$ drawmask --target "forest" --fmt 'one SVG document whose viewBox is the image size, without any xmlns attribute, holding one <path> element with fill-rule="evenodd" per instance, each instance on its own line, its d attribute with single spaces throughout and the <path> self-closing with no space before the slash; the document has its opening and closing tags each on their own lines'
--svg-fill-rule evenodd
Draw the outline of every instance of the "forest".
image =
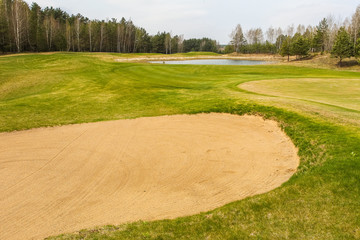
<svg viewBox="0 0 360 240">
<path fill-rule="evenodd" d="M 20 0 L 0 0 L 0 51 L 4 53 L 27 52 L 63 51 L 84 52 L 108 52 L 131 53 L 161 53 L 168 54 L 181 52 L 198 51 L 211 51 L 215 52 L 219 49 L 216 41 L 208 38 L 184 40 L 183 35 L 173 35 L 168 32 L 159 32 L 155 35 L 149 35 L 145 29 L 134 25 L 133 21 L 124 19 L 118 20 L 114 18 L 106 20 L 91 20 L 79 14 L 75 15 L 70 15 L 64 11 L 58 8 L 47 7 L 43 9 L 36 3 L 32 3 L 30 7 L 26 2 Z"/>
<path fill-rule="evenodd" d="M 195 39 L 184 39 L 184 35 L 174 35 L 170 32 L 159 32 L 155 35 L 150 35 L 144 28 L 136 26 L 131 20 L 122 19 L 92 20 L 80 14 L 71 15 L 58 8 L 47 7 L 42 9 L 37 3 L 28 4 L 21 0 L 0 0 L 0 52 L 5 53 L 60 51 L 87 52 L 149 53 L 159 53 L 168 54 L 195 51 L 201 51 L 225 53 L 251 53 L 280 54 L 284 56 L 296 56 L 300 58 L 314 52 L 328 52 L 341 59 L 353 56 L 358 57 L 360 50 L 360 5 L 356 8 L 355 13 L 344 21 L 338 20 L 332 15 L 322 19 L 317 26 L 290 25 L 285 29 L 270 27 L 264 32 L 261 28 L 252 28 L 244 32 L 239 23 L 229 36 L 232 41 L 222 49 L 217 41 L 209 38 Z"/>
<path fill-rule="evenodd" d="M 280 54 L 283 56 L 296 56 L 297 59 L 306 56 L 310 53 L 318 52 L 323 53 L 325 52 L 330 53 L 334 56 L 340 58 L 340 62 L 345 58 L 354 56 L 359 58 L 360 54 L 360 4 L 356 9 L 355 13 L 350 18 L 346 18 L 344 21 L 338 20 L 332 15 L 322 19 L 317 26 L 305 26 L 300 24 L 296 27 L 292 24 L 285 29 L 269 27 L 264 35 L 262 28 L 254 28 L 244 32 L 239 23 L 230 35 L 231 39 L 230 44 L 226 46 L 224 52 L 229 53 L 235 52 L 240 53 L 255 53 Z"/>
</svg>

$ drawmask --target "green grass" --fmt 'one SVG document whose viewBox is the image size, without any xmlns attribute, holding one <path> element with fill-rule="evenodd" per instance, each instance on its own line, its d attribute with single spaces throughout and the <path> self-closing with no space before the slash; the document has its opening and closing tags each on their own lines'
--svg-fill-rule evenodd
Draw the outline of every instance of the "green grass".
<svg viewBox="0 0 360 240">
<path fill-rule="evenodd" d="M 244 89 L 255 89 L 255 93 L 260 93 L 268 95 L 279 96 L 285 98 L 293 98 L 307 100 L 348 109 L 349 110 L 360 111 L 360 79 L 278 79 L 280 80 L 257 81 L 252 82 L 241 85 L 240 87 Z"/>
<path fill-rule="evenodd" d="M 102 60 L 110 57 L 122 57 L 115 54 L 88 54 L 60 53 L 49 55 L 31 55 L 0 57 L 0 132 L 66 124 L 170 114 L 209 112 L 226 112 L 236 114 L 256 114 L 277 120 L 299 149 L 301 163 L 298 172 L 283 186 L 268 193 L 235 202 L 209 212 L 173 220 L 131 223 L 118 226 L 107 226 L 54 237 L 56 239 L 240 239 L 360 239 L 360 132 L 359 100 L 357 96 L 360 73 L 303 67 L 270 65 L 252 66 L 220 66 L 154 65 L 143 63 L 121 63 Z M 240 89 L 238 84 L 253 81 L 256 91 L 251 92 Z M 332 79 L 312 82 L 300 80 L 301 78 Z M 289 81 L 267 81 L 272 79 L 294 79 Z M 335 88 L 331 88 L 331 84 L 340 84 Z"/>
<path fill-rule="evenodd" d="M 341 122 L 350 125 L 360 126 L 360 79 L 318 78 L 305 79 L 301 78 L 282 79 L 266 80 L 247 82 L 238 86 L 241 89 L 250 92 L 265 99 L 263 103 L 270 102 L 274 105 L 282 106 L 288 108 L 302 109 L 302 112 L 312 113 L 314 115 L 322 115 L 323 118 L 332 119 L 339 123 Z"/>
</svg>

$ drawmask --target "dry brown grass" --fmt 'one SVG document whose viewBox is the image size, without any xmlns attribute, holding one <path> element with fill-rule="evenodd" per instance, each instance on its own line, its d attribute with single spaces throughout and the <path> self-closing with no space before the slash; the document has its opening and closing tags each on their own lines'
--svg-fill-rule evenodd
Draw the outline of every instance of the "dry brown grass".
<svg viewBox="0 0 360 240">
<path fill-rule="evenodd" d="M 306 67 L 318 68 L 329 69 L 343 70 L 352 71 L 360 71 L 360 65 L 358 60 L 354 58 L 347 59 L 343 60 L 342 64 L 339 64 L 339 59 L 331 56 L 330 54 L 322 54 L 324 55 L 317 54 L 313 54 L 306 58 L 298 60 L 294 56 L 290 58 L 290 62 L 284 61 L 280 62 L 280 64 L 297 66 Z"/>
</svg>

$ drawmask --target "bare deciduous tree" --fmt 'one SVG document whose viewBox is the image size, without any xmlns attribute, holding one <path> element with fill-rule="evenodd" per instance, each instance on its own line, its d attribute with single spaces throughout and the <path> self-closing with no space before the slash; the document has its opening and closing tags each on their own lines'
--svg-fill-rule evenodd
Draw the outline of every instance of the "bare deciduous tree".
<svg viewBox="0 0 360 240">
<path fill-rule="evenodd" d="M 264 36 L 263 37 L 263 32 L 261 28 L 254 28 L 256 29 L 251 29 L 247 31 L 246 36 L 249 44 L 257 44 L 263 42 Z"/>
<path fill-rule="evenodd" d="M 286 34 L 290 37 L 292 37 L 294 34 L 294 24 L 290 25 L 289 25 L 286 30 Z"/>
<path fill-rule="evenodd" d="M 26 14 L 25 12 L 26 10 L 24 6 L 24 2 L 20 0 L 14 0 L 12 6 L 12 18 L 13 32 L 15 43 L 17 50 L 17 52 L 21 52 L 22 48 L 22 44 L 24 40 L 25 24 L 26 18 Z"/>
<path fill-rule="evenodd" d="M 271 25 L 271 28 L 270 26 L 266 32 L 266 35 L 267 39 L 270 43 L 274 43 L 276 39 L 276 31 Z"/>
<path fill-rule="evenodd" d="M 171 33 L 167 33 L 165 37 L 165 50 L 166 54 L 170 53 L 171 55 L 171 42 L 172 36 L 171 38 Z"/>
<path fill-rule="evenodd" d="M 117 52 L 119 52 L 120 54 L 121 50 L 121 26 L 119 23 L 117 26 Z"/>
<path fill-rule="evenodd" d="M 241 25 L 239 23 L 230 35 L 231 39 L 231 43 L 234 47 L 234 50 L 237 52 L 239 52 L 240 48 L 244 43 L 245 39 L 242 29 Z"/>
<path fill-rule="evenodd" d="M 359 5 L 356 10 L 352 17 L 351 22 L 351 30 L 353 38 L 354 41 L 353 41 L 355 45 L 353 46 L 355 47 L 359 33 L 360 29 L 360 5 Z"/>
<path fill-rule="evenodd" d="M 55 34 L 56 28 L 57 23 L 53 15 L 51 14 L 49 14 L 45 16 L 44 22 L 46 38 L 48 48 L 49 52 L 52 48 L 53 40 Z"/>
<path fill-rule="evenodd" d="M 181 53 L 183 52 L 183 47 L 184 39 L 184 35 L 179 35 L 178 38 L 178 52 Z"/>
<path fill-rule="evenodd" d="M 70 23 L 67 19 L 66 24 L 66 37 L 67 47 L 67 51 L 70 51 L 72 44 L 72 28 Z"/>
<path fill-rule="evenodd" d="M 100 52 L 102 52 L 104 39 L 105 28 L 104 21 L 102 21 L 100 28 Z"/>
<path fill-rule="evenodd" d="M 296 33 L 298 33 L 302 35 L 305 33 L 305 26 L 301 24 L 299 24 L 297 28 Z"/>
<path fill-rule="evenodd" d="M 328 24 L 328 34 L 327 32 L 328 38 L 326 39 L 325 46 L 325 50 L 330 52 L 333 46 L 336 39 L 336 37 L 340 27 L 340 25 L 333 15 L 329 15 L 326 19 Z"/>
<path fill-rule="evenodd" d="M 88 27 L 89 39 L 89 49 L 91 50 L 89 50 L 91 53 L 92 49 L 92 23 L 91 19 L 88 23 Z"/>
<path fill-rule="evenodd" d="M 80 16 L 76 16 L 75 23 L 75 31 L 77 42 L 77 51 L 79 52 L 81 51 L 80 46 Z"/>
<path fill-rule="evenodd" d="M 281 35 L 283 34 L 283 30 L 279 27 L 276 31 L 276 38 L 277 38 Z"/>
</svg>

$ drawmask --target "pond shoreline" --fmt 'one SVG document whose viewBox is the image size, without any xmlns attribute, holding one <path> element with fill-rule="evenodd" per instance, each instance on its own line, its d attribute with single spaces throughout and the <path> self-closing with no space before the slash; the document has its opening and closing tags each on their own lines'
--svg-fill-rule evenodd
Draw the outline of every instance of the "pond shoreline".
<svg viewBox="0 0 360 240">
<path fill-rule="evenodd" d="M 235 59 L 221 59 L 212 58 L 208 59 L 195 59 L 177 60 L 173 60 L 153 61 L 148 61 L 148 63 L 154 64 L 158 64 L 179 65 L 216 65 L 221 66 L 219 65 L 237 66 L 241 66 L 262 65 L 273 64 L 277 62 L 266 60 L 255 60 Z"/>
<path fill-rule="evenodd" d="M 139 62 L 160 61 L 173 61 L 192 60 L 213 59 L 220 59 L 239 60 L 260 61 L 275 61 L 277 62 L 282 61 L 282 57 L 278 57 L 273 55 L 252 56 L 254 55 L 246 56 L 233 56 L 229 55 L 211 56 L 196 56 L 192 57 L 180 56 L 174 56 L 168 55 L 170 56 L 149 56 L 130 58 L 118 58 L 114 60 L 117 62 Z"/>
</svg>

